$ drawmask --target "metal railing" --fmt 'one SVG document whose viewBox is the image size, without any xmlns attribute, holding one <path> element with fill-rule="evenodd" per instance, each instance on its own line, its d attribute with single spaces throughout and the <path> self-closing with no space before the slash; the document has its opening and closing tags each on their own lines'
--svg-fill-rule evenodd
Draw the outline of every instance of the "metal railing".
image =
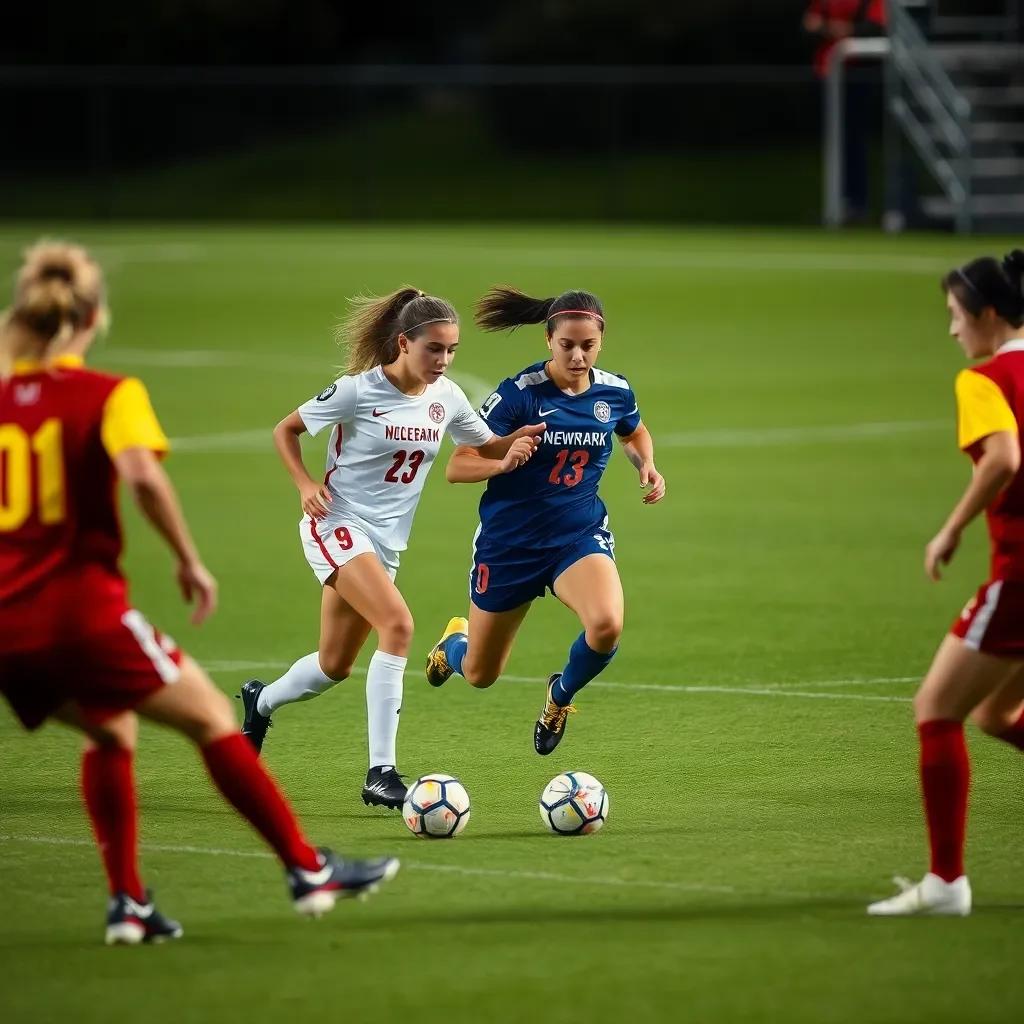
<svg viewBox="0 0 1024 1024">
<path fill-rule="evenodd" d="M 971 104 L 954 83 L 931 49 L 926 37 L 899 0 L 890 0 L 888 7 L 891 52 L 887 67 L 886 90 L 887 109 L 951 202 L 956 229 L 964 234 L 970 232 L 972 224 L 972 199 Z"/>
<path fill-rule="evenodd" d="M 884 58 L 891 52 L 888 38 L 848 38 L 839 42 L 831 51 L 826 76 L 824 179 L 824 205 L 823 220 L 826 226 L 833 228 L 842 226 L 846 214 L 844 201 L 845 189 L 844 170 L 845 109 L 844 98 L 846 83 L 846 62 L 856 58 Z"/>
<path fill-rule="evenodd" d="M 980 4 L 975 0 L 962 0 L 954 5 L 947 0 L 928 0 L 929 18 L 929 31 L 939 35 L 961 35 L 994 36 L 1009 40 L 1016 38 L 1020 25 L 1020 0 L 992 0 Z"/>
</svg>

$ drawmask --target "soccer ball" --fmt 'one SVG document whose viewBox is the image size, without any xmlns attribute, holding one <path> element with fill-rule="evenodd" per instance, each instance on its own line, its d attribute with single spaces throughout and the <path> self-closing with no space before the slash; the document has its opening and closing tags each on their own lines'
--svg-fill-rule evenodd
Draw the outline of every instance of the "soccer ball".
<svg viewBox="0 0 1024 1024">
<path fill-rule="evenodd" d="M 459 781 L 450 775 L 435 773 L 420 777 L 408 788 L 403 808 L 403 817 L 408 828 L 417 836 L 427 838 L 453 838 L 463 831 L 470 818 L 470 799 L 466 790 Z"/>
<path fill-rule="evenodd" d="M 609 814 L 609 798 L 602 784 L 592 775 L 582 772 L 563 773 L 550 781 L 542 793 L 539 803 L 540 815 L 546 826 L 554 833 L 560 835 L 590 834 L 601 829 Z"/>
</svg>

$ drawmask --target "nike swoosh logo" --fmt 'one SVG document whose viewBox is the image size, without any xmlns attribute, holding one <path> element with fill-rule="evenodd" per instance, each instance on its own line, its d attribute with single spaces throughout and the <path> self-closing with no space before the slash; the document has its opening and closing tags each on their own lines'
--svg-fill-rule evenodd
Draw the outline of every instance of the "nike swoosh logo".
<svg viewBox="0 0 1024 1024">
<path fill-rule="evenodd" d="M 539 410 L 538 415 L 542 417 L 548 415 L 555 413 L 558 409 L 551 409 L 549 410 Z"/>
<path fill-rule="evenodd" d="M 153 905 L 144 906 L 139 904 L 130 897 L 125 897 L 124 903 L 130 913 L 140 919 L 147 919 L 153 912 Z"/>
<path fill-rule="evenodd" d="M 374 408 L 372 411 L 372 416 L 376 418 L 387 414 L 387 411 L 381 412 Z"/>
<path fill-rule="evenodd" d="M 330 880 L 333 868 L 331 864 L 327 864 L 319 872 L 313 872 L 302 869 L 300 869 L 303 880 L 309 884 L 316 886 L 324 885 Z"/>
</svg>

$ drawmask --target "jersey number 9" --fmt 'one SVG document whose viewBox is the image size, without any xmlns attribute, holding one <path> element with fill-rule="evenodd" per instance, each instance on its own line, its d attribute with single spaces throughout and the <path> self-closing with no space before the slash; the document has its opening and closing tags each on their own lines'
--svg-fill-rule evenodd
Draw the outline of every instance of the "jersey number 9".
<svg viewBox="0 0 1024 1024">
<path fill-rule="evenodd" d="M 33 513 L 33 476 L 37 485 L 38 520 L 43 525 L 50 526 L 61 522 L 65 516 L 65 491 L 62 446 L 62 426 L 60 420 L 52 418 L 46 420 L 34 434 L 29 435 L 18 424 L 0 424 L 0 532 L 13 532 L 23 526 Z M 33 473 L 33 458 L 37 468 Z"/>
</svg>

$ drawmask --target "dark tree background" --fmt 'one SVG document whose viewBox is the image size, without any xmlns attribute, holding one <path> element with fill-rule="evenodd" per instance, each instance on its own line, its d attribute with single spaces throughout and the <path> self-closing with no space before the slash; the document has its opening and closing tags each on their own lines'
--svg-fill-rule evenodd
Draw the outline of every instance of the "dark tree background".
<svg viewBox="0 0 1024 1024">
<path fill-rule="evenodd" d="M 252 65 L 360 63 L 489 63 L 786 64 L 806 61 L 810 47 L 799 31 L 801 0 L 525 0 L 489 3 L 484 0 L 451 0 L 438 4 L 397 0 L 386 3 L 345 3 L 340 0 L 109 0 L 95 4 L 54 0 L 48 3 L 20 4 L 5 15 L 5 29 L 0 34 L 0 62 L 20 64 L 245 64 Z"/>
</svg>

